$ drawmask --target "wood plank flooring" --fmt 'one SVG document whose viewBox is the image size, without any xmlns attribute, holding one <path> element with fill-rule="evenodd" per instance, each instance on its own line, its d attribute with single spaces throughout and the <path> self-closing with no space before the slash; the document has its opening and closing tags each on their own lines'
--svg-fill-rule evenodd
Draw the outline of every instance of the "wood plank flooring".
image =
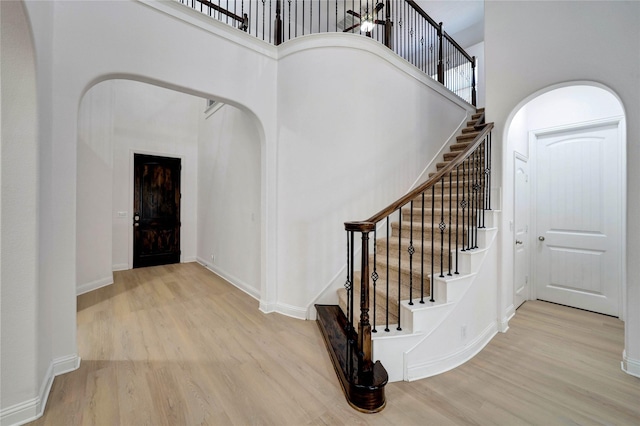
<svg viewBox="0 0 640 426">
<path fill-rule="evenodd" d="M 593 424 L 640 425 L 640 379 L 625 374 L 619 369 L 623 344 L 623 323 L 617 319 L 543 302 L 526 302 L 518 311 L 506 334 L 498 334 L 482 352 L 466 364 L 445 374 L 413 382 L 392 383 L 386 387 L 387 407 L 379 414 L 363 414 L 352 409 L 346 402 L 315 322 L 295 320 L 278 314 L 262 315 L 256 301 L 196 263 L 137 269 L 114 273 L 115 284 L 78 297 L 78 339 L 81 368 L 55 379 L 44 416 L 31 424 L 38 425 L 345 425 L 446 425 Z"/>
</svg>

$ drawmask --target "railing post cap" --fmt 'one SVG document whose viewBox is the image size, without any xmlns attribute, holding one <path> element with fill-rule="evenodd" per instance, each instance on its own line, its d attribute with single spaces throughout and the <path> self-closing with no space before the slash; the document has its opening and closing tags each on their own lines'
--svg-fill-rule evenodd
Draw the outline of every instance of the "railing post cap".
<svg viewBox="0 0 640 426">
<path fill-rule="evenodd" d="M 375 223 L 371 222 L 361 222 L 357 221 L 359 222 L 345 222 L 345 231 L 349 231 L 370 232 L 374 230 L 375 226 Z"/>
</svg>

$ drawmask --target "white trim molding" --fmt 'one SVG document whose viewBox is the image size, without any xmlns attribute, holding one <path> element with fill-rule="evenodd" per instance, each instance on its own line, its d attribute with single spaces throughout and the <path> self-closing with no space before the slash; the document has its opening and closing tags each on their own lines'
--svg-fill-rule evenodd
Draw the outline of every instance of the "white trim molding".
<svg viewBox="0 0 640 426">
<path fill-rule="evenodd" d="M 515 309 L 513 304 L 511 304 L 507 309 L 504 317 L 499 320 L 498 325 L 498 331 L 502 333 L 506 333 L 508 331 L 509 327 L 509 322 L 515 315 Z"/>
<path fill-rule="evenodd" d="M 621 369 L 626 373 L 633 376 L 640 378 L 640 360 L 632 359 L 626 356 L 626 351 L 623 351 L 623 359 L 621 363 Z"/>
<path fill-rule="evenodd" d="M 112 265 L 112 271 L 120 271 L 127 270 L 131 269 L 128 263 L 119 263 L 121 264 L 116 264 Z"/>
<path fill-rule="evenodd" d="M 88 283 L 82 284 L 77 286 L 76 293 L 77 296 L 81 295 L 100 288 L 113 284 L 114 280 L 113 279 L 113 275 L 102 278 Z"/>
<path fill-rule="evenodd" d="M 51 388 L 55 377 L 62 374 L 73 371 L 80 367 L 81 358 L 76 354 L 55 359 L 51 362 L 41 384 L 38 396 L 6 408 L 0 411 L 0 425 L 4 426 L 25 424 L 39 418 L 43 415 Z"/>
<path fill-rule="evenodd" d="M 260 295 L 258 290 L 252 286 L 246 283 L 240 279 L 232 275 L 225 272 L 219 268 L 213 265 L 209 262 L 200 257 L 196 257 L 196 261 L 207 269 L 247 294 L 253 298 L 259 300 Z"/>
<path fill-rule="evenodd" d="M 424 363 L 420 363 L 409 366 L 406 352 L 404 361 L 405 367 L 406 381 L 413 381 L 437 375 L 453 369 L 467 362 L 482 350 L 498 332 L 497 323 L 492 323 L 487 326 L 475 339 L 459 351 L 447 355 L 439 359 L 431 360 Z"/>
</svg>

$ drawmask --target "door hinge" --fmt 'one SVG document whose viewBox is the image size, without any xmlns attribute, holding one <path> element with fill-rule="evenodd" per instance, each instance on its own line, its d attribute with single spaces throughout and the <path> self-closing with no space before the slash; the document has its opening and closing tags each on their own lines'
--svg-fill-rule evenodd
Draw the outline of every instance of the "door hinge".
<svg viewBox="0 0 640 426">
<path fill-rule="evenodd" d="M 525 276 L 525 284 L 528 284 L 528 276 Z"/>
</svg>

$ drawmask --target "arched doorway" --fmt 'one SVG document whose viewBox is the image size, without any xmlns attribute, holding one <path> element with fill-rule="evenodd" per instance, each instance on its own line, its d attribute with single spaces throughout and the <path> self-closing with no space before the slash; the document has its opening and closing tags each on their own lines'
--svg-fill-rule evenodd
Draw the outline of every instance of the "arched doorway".
<svg viewBox="0 0 640 426">
<path fill-rule="evenodd" d="M 199 262 L 258 299 L 261 293 L 261 174 L 261 135 L 254 117 L 238 107 L 220 102 L 213 113 L 206 98 L 134 80 L 113 79 L 103 81 L 91 87 L 81 99 L 78 118 L 77 169 L 76 273 L 78 294 L 113 283 L 112 271 L 129 269 L 133 266 L 134 158 L 138 154 L 181 159 L 181 262 Z"/>
<path fill-rule="evenodd" d="M 623 317 L 625 238 L 625 122 L 623 105 L 613 93 L 600 85 L 589 83 L 571 83 L 547 88 L 524 100 L 513 112 L 505 130 L 505 176 L 512 176 L 507 194 L 513 194 L 508 207 L 514 214 L 510 224 L 513 240 L 505 249 L 513 260 L 513 301 L 515 308 L 528 299 L 540 299 L 616 316 Z"/>
</svg>

